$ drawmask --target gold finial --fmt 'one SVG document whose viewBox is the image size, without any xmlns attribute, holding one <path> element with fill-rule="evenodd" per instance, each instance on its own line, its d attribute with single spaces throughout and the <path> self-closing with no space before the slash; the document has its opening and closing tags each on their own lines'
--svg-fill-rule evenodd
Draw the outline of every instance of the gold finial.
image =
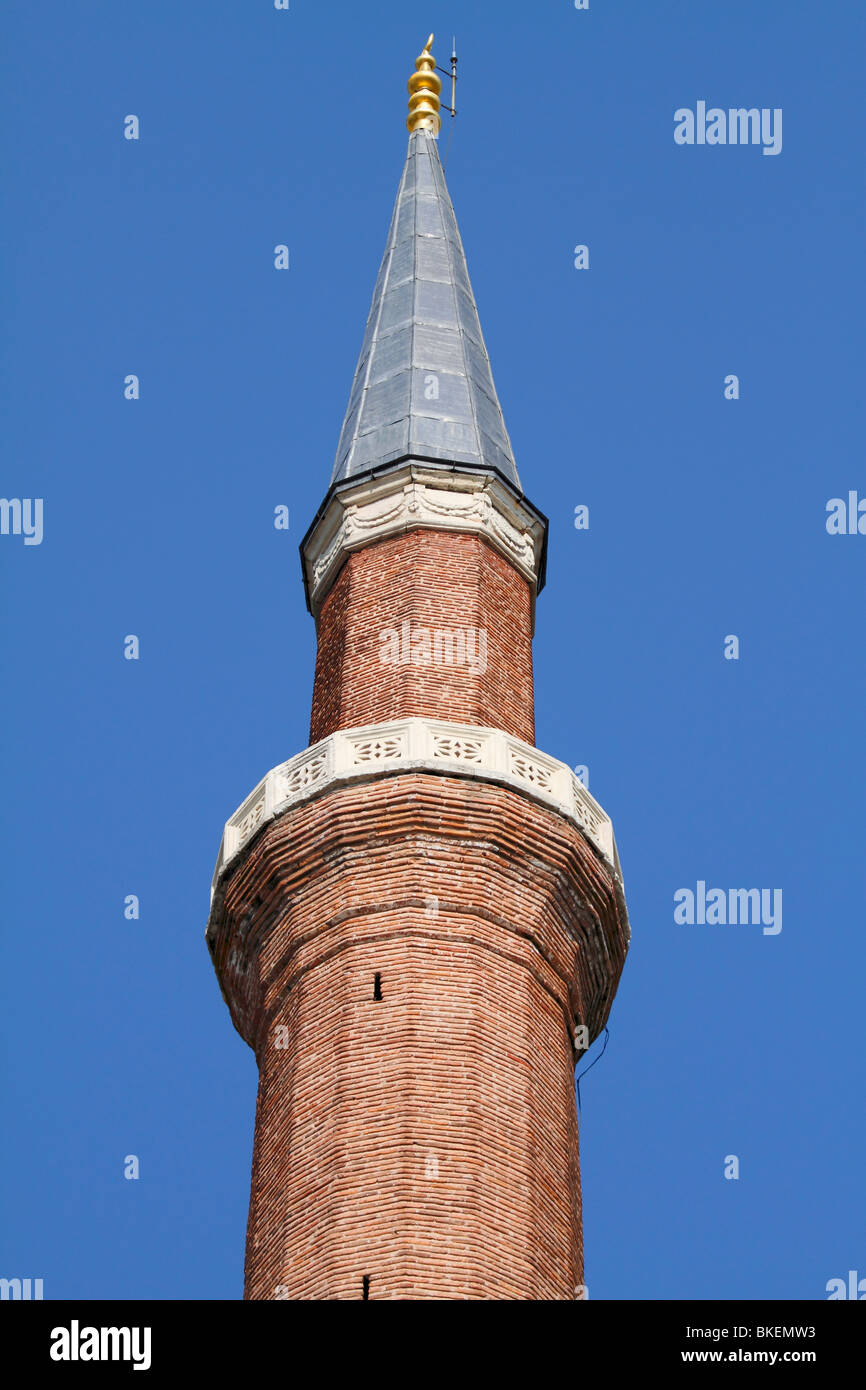
<svg viewBox="0 0 866 1390">
<path fill-rule="evenodd" d="M 409 78 L 408 89 L 410 95 L 407 127 L 411 133 L 417 130 L 431 130 L 436 136 L 441 128 L 441 119 L 439 115 L 440 104 L 441 80 L 437 74 L 435 60 L 431 51 L 434 36 L 431 33 L 420 55 L 415 61 L 416 72 Z"/>
</svg>

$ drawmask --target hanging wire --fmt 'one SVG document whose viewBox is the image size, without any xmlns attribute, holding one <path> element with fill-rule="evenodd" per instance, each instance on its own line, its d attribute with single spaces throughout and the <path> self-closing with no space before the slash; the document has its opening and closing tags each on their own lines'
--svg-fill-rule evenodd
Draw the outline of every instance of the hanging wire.
<svg viewBox="0 0 866 1390">
<path fill-rule="evenodd" d="M 580 1085 L 580 1081 L 596 1064 L 603 1056 L 607 1046 L 609 1038 L 609 1029 L 605 1026 L 605 1039 L 603 1048 L 599 1054 L 579 1075 L 576 1079 L 576 1089 L 578 1114 L 580 1114 L 581 1108 Z"/>
<path fill-rule="evenodd" d="M 443 162 L 443 170 L 447 169 L 447 165 L 454 129 L 454 123 L 452 119 Z"/>
</svg>

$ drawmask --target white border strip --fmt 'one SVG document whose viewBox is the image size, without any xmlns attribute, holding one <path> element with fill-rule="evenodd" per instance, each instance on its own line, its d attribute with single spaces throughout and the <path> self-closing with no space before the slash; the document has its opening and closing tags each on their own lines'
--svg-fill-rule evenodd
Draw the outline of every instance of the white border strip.
<svg viewBox="0 0 866 1390">
<path fill-rule="evenodd" d="M 438 471 L 418 464 L 411 464 L 336 492 L 303 550 L 311 608 L 317 612 L 348 552 L 415 528 L 440 529 L 481 535 L 498 549 L 535 588 L 544 534 L 542 522 L 507 490 L 497 478 L 483 474 Z"/>
</svg>

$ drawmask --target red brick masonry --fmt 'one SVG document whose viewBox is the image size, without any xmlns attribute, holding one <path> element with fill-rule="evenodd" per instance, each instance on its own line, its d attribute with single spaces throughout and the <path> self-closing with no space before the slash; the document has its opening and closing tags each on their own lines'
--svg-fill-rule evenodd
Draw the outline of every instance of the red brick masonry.
<svg viewBox="0 0 866 1390">
<path fill-rule="evenodd" d="M 277 817 L 252 841 L 220 886 L 207 936 L 235 1025 L 257 1053 L 260 1075 L 246 1266 L 247 1299 L 362 1299 L 388 1299 L 571 1299 L 584 1280 L 572 1035 L 579 1021 L 596 1037 L 607 1017 L 626 954 L 624 906 L 610 867 L 571 822 L 512 790 L 468 779 L 415 772 L 332 790 Z M 488 681 L 468 700 L 426 697 L 422 681 L 376 690 L 356 649 L 342 651 L 347 692 L 338 712 L 332 701 L 340 682 L 325 679 L 326 655 L 338 629 L 365 644 L 356 609 L 375 622 L 386 549 L 403 608 L 414 616 L 455 614 L 456 575 L 426 599 L 427 580 L 455 542 L 465 560 L 489 578 L 496 597 L 479 609 L 492 628 L 509 585 L 506 562 L 476 539 L 418 532 L 353 555 L 327 601 L 317 677 L 316 737 L 336 727 L 413 713 L 467 719 L 470 704 L 479 720 L 531 738 L 521 700 L 531 712 L 531 669 L 521 630 L 511 638 L 518 672 L 501 693 Z M 521 596 L 528 634 L 528 592 Z"/>
<path fill-rule="evenodd" d="M 499 728 L 534 745 L 534 709 L 531 642 L 531 591 L 528 583 L 497 550 L 475 535 L 419 529 L 375 543 L 349 555 L 323 604 L 318 621 L 318 648 L 310 736 L 311 744 L 336 731 L 415 715 Z M 483 632 L 486 646 L 486 671 L 463 665 L 385 663 L 381 659 L 384 630 L 401 631 L 405 621 L 411 630 Z"/>
</svg>

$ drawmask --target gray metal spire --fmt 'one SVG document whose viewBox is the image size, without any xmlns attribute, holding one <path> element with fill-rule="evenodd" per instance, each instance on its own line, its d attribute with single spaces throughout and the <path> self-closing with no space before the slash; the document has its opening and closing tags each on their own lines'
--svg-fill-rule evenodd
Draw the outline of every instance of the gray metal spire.
<svg viewBox="0 0 866 1390">
<path fill-rule="evenodd" d="M 517 491 L 522 491 L 495 386 L 468 275 L 465 257 L 432 130 L 413 130 L 336 457 L 331 486 L 409 457 L 497 470 Z"/>
</svg>

